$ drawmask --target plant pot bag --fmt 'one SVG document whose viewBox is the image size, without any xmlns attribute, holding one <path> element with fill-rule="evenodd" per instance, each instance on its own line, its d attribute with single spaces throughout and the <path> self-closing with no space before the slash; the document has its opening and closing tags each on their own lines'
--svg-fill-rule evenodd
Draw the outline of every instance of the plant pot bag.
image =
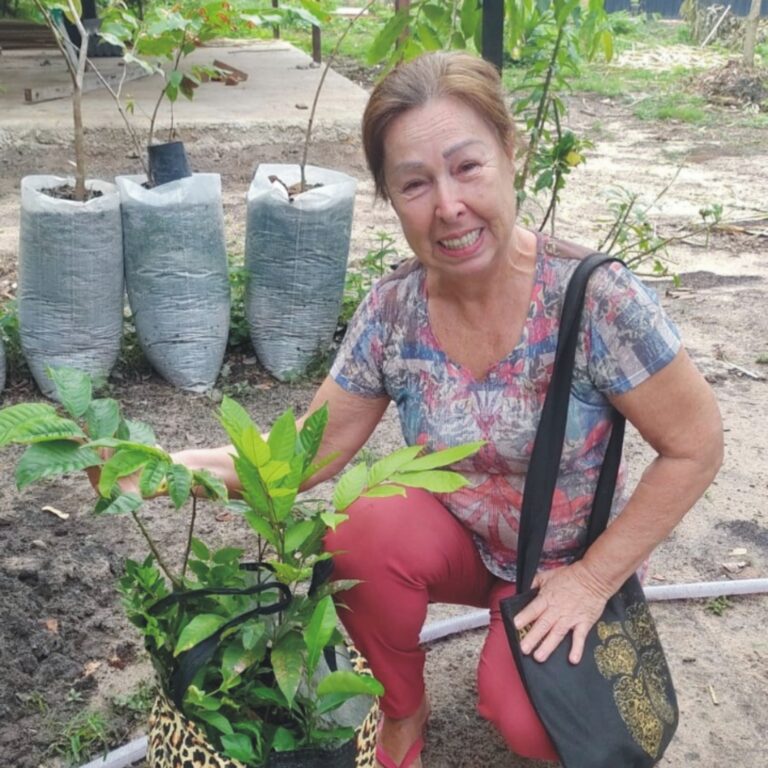
<svg viewBox="0 0 768 768">
<path fill-rule="evenodd" d="M 335 332 L 343 294 L 352 223 L 356 180 L 346 174 L 310 166 L 306 170 L 308 185 L 321 184 L 290 199 L 284 185 L 289 187 L 300 180 L 300 171 L 297 165 L 259 165 L 247 196 L 247 221 L 245 261 L 248 272 L 246 310 L 253 346 L 260 361 L 269 372 L 280 380 L 289 380 L 303 374 L 314 360 L 328 351 Z M 269 177 L 278 177 L 282 183 L 271 181 Z"/>
<path fill-rule="evenodd" d="M 147 768 L 176 768 L 187 764 L 212 768 L 244 768 L 241 762 L 225 756 L 209 743 L 203 731 L 183 714 L 166 695 L 161 694 L 156 698 L 149 721 Z M 375 768 L 376 729 L 379 716 L 378 705 L 375 701 L 361 711 L 359 707 L 356 713 L 352 712 L 353 721 L 344 724 L 355 724 L 355 739 L 333 749 L 303 749 L 285 752 L 271 752 L 265 768 Z M 366 662 L 360 654 L 350 648 L 346 657 L 349 665 L 359 672 L 369 672 Z"/>
<path fill-rule="evenodd" d="M 29 176 L 21 180 L 21 206 L 18 304 L 21 346 L 32 375 L 43 393 L 50 398 L 54 396 L 54 386 L 46 374 L 46 368 L 69 367 L 80 369 L 96 378 L 106 378 L 119 355 L 122 335 L 124 279 L 120 200 L 115 186 L 106 182 L 88 181 L 86 186 L 103 194 L 86 202 L 56 199 L 41 191 L 75 181 L 52 176 Z"/>
<path fill-rule="evenodd" d="M 163 378 L 181 389 L 202 392 L 213 388 L 220 369 L 228 338 L 230 297 L 221 194 L 220 176 L 216 174 L 198 174 L 150 189 L 143 187 L 144 177 L 122 176 L 116 179 L 122 203 L 126 280 L 128 296 L 140 345 L 150 363 Z"/>
<path fill-rule="evenodd" d="M 554 369 L 540 420 L 527 473 L 521 511 L 518 547 L 517 595 L 501 601 L 501 613 L 516 664 L 531 701 L 566 768 L 650 768 L 660 760 L 675 731 L 678 720 L 677 703 L 669 669 L 639 581 L 634 574 L 608 602 L 602 616 L 588 634 L 582 659 L 576 666 L 567 661 L 571 640 L 570 633 L 543 664 L 520 651 L 520 641 L 527 630 L 514 627 L 514 616 L 537 596 L 531 586 L 541 555 L 561 459 L 583 300 L 589 275 L 597 266 L 614 259 L 595 253 L 580 263 L 570 282 L 564 303 Z M 620 463 L 625 419 L 615 411 L 611 435 L 595 492 L 584 550 L 605 530 L 608 522 Z"/>
</svg>

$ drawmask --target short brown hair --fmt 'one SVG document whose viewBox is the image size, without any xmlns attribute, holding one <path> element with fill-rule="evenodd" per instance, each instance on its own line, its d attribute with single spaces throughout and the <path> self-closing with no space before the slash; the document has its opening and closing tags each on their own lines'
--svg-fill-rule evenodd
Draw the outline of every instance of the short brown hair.
<svg viewBox="0 0 768 768">
<path fill-rule="evenodd" d="M 376 86 L 365 109 L 362 124 L 363 144 L 367 162 L 374 179 L 376 194 L 386 200 L 387 195 L 384 177 L 385 134 L 392 121 L 408 110 L 422 106 L 434 98 L 452 97 L 462 102 L 480 116 L 496 134 L 502 147 L 510 153 L 514 144 L 514 127 L 505 103 L 500 76 L 494 66 L 480 58 L 463 52 L 431 52 L 399 65 Z"/>
</svg>

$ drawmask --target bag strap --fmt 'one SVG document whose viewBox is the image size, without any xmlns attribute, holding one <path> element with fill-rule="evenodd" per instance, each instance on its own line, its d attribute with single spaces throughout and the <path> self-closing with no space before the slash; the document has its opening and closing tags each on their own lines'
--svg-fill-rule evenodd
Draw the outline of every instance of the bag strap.
<svg viewBox="0 0 768 768">
<path fill-rule="evenodd" d="M 601 253 L 593 253 L 582 260 L 574 271 L 567 289 L 562 311 L 554 368 L 539 422 L 525 482 L 518 537 L 517 586 L 518 594 L 529 590 L 536 574 L 545 540 L 561 459 L 566 428 L 571 386 L 582 311 L 588 280 L 593 271 L 602 264 L 620 260 Z M 612 431 L 594 496 L 585 549 L 600 535 L 607 525 L 620 464 L 624 430 L 624 417 L 614 410 Z"/>
<path fill-rule="evenodd" d="M 177 656 L 169 677 L 168 692 L 175 706 L 181 710 L 184 695 L 200 668 L 212 658 L 225 634 L 253 618 L 270 615 L 286 610 L 294 599 L 289 587 L 283 583 L 272 580 L 247 587 L 215 587 L 173 592 L 154 603 L 147 611 L 153 615 L 175 605 L 182 605 L 202 596 L 227 595 L 252 596 L 275 591 L 279 598 L 270 604 L 255 607 L 235 616 L 217 629 L 213 634 Z M 310 596 L 314 595 L 321 585 L 328 581 L 333 572 L 333 559 L 330 558 L 314 563 L 309 591 Z M 264 570 L 274 574 L 274 566 L 267 561 L 240 563 L 240 570 L 252 572 Z M 323 650 L 324 659 L 332 672 L 338 670 L 334 646 L 327 646 Z"/>
</svg>

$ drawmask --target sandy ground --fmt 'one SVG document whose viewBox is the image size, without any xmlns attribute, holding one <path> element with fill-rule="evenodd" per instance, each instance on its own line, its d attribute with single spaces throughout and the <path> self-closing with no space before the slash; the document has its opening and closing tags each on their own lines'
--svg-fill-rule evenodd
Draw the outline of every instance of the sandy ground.
<svg viewBox="0 0 768 768">
<path fill-rule="evenodd" d="M 149 671 L 138 641 L 123 619 L 113 584 L 123 558 L 139 553 L 139 543 L 127 520 L 91 518 L 92 495 L 81 476 L 17 493 L 12 482 L 12 456 L 6 451 L 0 480 L 0 704 L 0 765 L 17 768 L 57 765 L 53 747 L 70 717 L 85 706 L 105 706 L 132 690 Z M 768 352 L 768 239 L 764 220 L 713 234 L 707 246 L 699 234 L 669 249 L 681 286 L 657 283 L 665 307 L 681 328 L 688 350 L 714 387 L 724 415 L 727 460 L 715 484 L 653 558 L 649 578 L 652 585 L 768 576 L 768 384 L 758 358 Z M 744 221 L 766 215 L 765 178 L 768 171 L 768 143 L 760 132 L 741 127 L 737 113 L 721 112 L 715 128 L 638 123 L 619 102 L 578 99 L 571 104 L 571 122 L 590 131 L 596 145 L 586 165 L 572 174 L 559 215 L 558 234 L 595 245 L 605 220 L 602 192 L 616 184 L 642 193 L 649 202 L 683 168 L 653 215 L 663 234 L 676 234 L 696 224 L 700 207 L 723 203 L 727 221 Z M 768 754 L 765 713 L 768 708 L 768 596 L 733 598 L 717 607 L 702 600 L 657 604 L 654 609 L 675 678 L 682 714 L 678 733 L 661 765 L 674 768 L 764 765 Z M 511 756 L 474 710 L 476 658 L 484 636 L 478 630 L 431 645 L 427 673 L 434 711 L 424 757 L 425 768 L 526 768 L 535 764 Z M 227 237 L 233 251 L 243 250 L 246 189 L 258 161 L 295 161 L 299 147 L 280 140 L 253 142 L 247 134 L 202 126 L 184 135 L 195 169 L 222 173 Z M 150 374 L 126 372 L 112 383 L 128 414 L 151 421 L 166 448 L 218 443 L 223 437 L 210 398 L 180 393 Z M 64 170 L 69 155 L 65 142 L 4 144 L 0 156 L 0 293 L 14 293 L 19 179 L 27 173 Z M 375 244 L 377 231 L 398 231 L 392 212 L 374 201 L 356 138 L 318 143 L 312 156 L 360 178 L 351 256 L 358 259 Z M 232 358 L 232 372 L 221 388 L 234 392 L 264 428 L 288 406 L 300 411 L 311 397 L 312 385 L 277 385 L 249 358 Z M 106 179 L 135 167 L 126 152 L 114 151 L 116 134 L 98 137 L 92 164 L 94 174 Z M 179 519 L 161 500 L 151 504 L 148 521 L 160 539 L 177 544 Z M 219 521 L 212 512 L 203 516 L 201 535 L 233 541 L 240 535 L 235 521 Z M 398 429 L 390 414 L 370 443 L 371 451 L 382 452 L 399 445 Z M 650 456 L 635 435 L 630 435 L 626 451 L 635 479 Z M 3 396 L 5 405 L 38 395 L 14 375 Z M 116 744 L 142 729 L 124 712 L 114 718 Z M 72 515 L 64 522 L 40 510 L 50 502 Z M 433 616 L 442 617 L 457 609 L 436 607 Z"/>
</svg>

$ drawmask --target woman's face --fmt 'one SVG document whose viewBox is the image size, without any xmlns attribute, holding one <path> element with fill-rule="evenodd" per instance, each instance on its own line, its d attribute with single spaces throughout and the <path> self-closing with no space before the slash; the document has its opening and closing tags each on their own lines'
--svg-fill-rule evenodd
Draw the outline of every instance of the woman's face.
<svg viewBox="0 0 768 768">
<path fill-rule="evenodd" d="M 422 264 L 439 276 L 458 277 L 490 271 L 512 255 L 512 240 L 516 213 L 513 162 L 494 132 L 475 111 L 452 96 L 433 100 L 422 106 L 403 113 L 393 121 L 385 136 L 384 177 L 388 195 L 399 218 L 407 241 Z"/>
</svg>

